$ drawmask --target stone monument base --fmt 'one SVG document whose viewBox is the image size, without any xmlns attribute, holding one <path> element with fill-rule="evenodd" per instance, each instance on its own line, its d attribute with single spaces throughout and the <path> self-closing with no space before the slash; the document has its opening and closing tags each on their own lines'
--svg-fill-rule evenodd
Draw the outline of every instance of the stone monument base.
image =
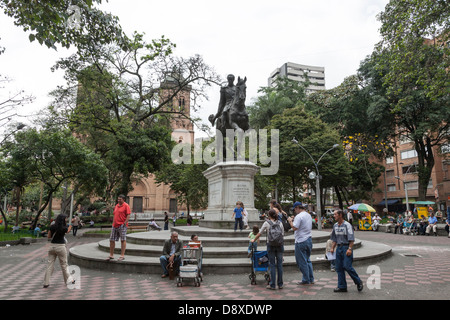
<svg viewBox="0 0 450 320">
<path fill-rule="evenodd" d="M 220 221 L 228 223 L 232 222 L 234 227 L 233 213 L 236 206 L 236 202 L 242 201 L 248 214 L 248 221 L 254 221 L 259 220 L 259 215 L 257 210 L 254 206 L 254 176 L 260 168 L 253 163 L 246 161 L 229 161 L 227 162 L 221 162 L 209 168 L 203 172 L 204 176 L 208 179 L 208 208 L 205 212 L 204 217 L 204 221 Z M 218 223 L 216 227 L 221 228 Z"/>
</svg>

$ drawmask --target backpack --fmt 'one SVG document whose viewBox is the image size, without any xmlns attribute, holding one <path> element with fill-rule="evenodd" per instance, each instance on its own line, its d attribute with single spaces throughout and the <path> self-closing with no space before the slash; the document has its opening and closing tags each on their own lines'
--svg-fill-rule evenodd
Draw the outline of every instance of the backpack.
<svg viewBox="0 0 450 320">
<path fill-rule="evenodd" d="M 283 232 L 279 223 L 275 223 L 269 220 L 268 222 L 270 226 L 269 228 L 268 235 L 268 244 L 272 246 L 282 246 L 284 242 L 283 236 Z"/>
<path fill-rule="evenodd" d="M 288 232 L 291 228 L 291 227 L 287 219 L 287 216 L 285 214 L 281 214 L 281 219 L 280 221 L 282 222 L 284 229 L 285 232 Z"/>
</svg>

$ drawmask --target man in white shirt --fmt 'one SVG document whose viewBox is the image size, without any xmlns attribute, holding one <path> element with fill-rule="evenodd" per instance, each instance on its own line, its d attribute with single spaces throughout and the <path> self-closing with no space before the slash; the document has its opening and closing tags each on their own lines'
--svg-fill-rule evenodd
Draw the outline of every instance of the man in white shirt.
<svg viewBox="0 0 450 320">
<path fill-rule="evenodd" d="M 347 213 L 347 220 L 350 224 L 351 225 L 353 230 L 355 230 L 354 226 L 353 225 L 353 214 L 351 210 L 348 210 Z"/>
<path fill-rule="evenodd" d="M 373 222 L 372 227 L 373 231 L 378 231 L 378 227 L 380 223 L 381 219 L 377 213 L 376 213 L 374 217 L 373 218 Z"/>
<path fill-rule="evenodd" d="M 293 209 L 295 214 L 295 218 L 289 217 L 288 220 L 294 232 L 295 240 L 295 254 L 296 262 L 303 275 L 302 281 L 297 284 L 305 285 L 314 284 L 314 279 L 312 263 L 310 259 L 312 248 L 312 219 L 310 214 L 306 212 L 301 202 L 294 202 Z"/>
</svg>

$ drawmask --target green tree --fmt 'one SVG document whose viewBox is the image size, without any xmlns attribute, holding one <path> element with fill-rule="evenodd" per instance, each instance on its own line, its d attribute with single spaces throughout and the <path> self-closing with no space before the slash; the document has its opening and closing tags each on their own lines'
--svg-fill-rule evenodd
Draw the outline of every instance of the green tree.
<svg viewBox="0 0 450 320">
<path fill-rule="evenodd" d="M 117 17 L 108 14 L 95 7 L 94 4 L 101 4 L 102 0 L 73 0 L 34 1 L 4 0 L 0 0 L 0 7 L 5 14 L 13 18 L 14 24 L 23 28 L 25 32 L 29 32 L 29 38 L 31 42 L 37 40 L 41 45 L 44 44 L 48 47 L 56 49 L 56 43 L 67 48 L 74 45 L 80 48 L 92 43 L 101 44 L 109 43 L 119 41 L 120 43 L 123 36 Z"/>
<path fill-rule="evenodd" d="M 285 196 L 286 200 L 294 201 L 300 198 L 304 185 L 315 184 L 308 177 L 310 171 L 316 171 L 314 164 L 309 156 L 296 144 L 291 140 L 294 138 L 308 151 L 316 162 L 327 151 L 335 144 L 341 144 L 338 133 L 317 117 L 305 111 L 303 107 L 298 107 L 287 109 L 280 115 L 276 115 L 272 119 L 268 129 L 278 129 L 280 134 L 279 155 L 279 171 L 277 175 L 273 176 L 274 184 L 278 184 L 278 181 L 284 181 L 289 184 L 290 194 Z M 341 147 L 324 155 L 319 164 L 319 169 L 321 177 L 321 195 L 325 188 L 329 188 L 337 186 L 345 186 L 349 181 L 349 170 L 348 162 L 343 155 Z"/>
<path fill-rule="evenodd" d="M 3 150 L 4 152 L 6 167 L 10 169 L 9 179 L 12 181 L 20 181 L 26 177 L 26 184 L 34 182 L 42 182 L 45 187 L 45 201 L 37 213 L 33 222 L 33 226 L 35 227 L 40 216 L 43 211 L 47 206 L 52 196 L 62 187 L 65 182 L 72 185 L 76 189 L 83 185 L 89 185 L 89 189 L 93 190 L 99 194 L 106 184 L 107 171 L 100 158 L 85 146 L 68 131 L 38 131 L 35 129 L 29 129 L 25 131 L 17 133 L 15 137 L 15 142 L 10 144 Z M 26 167 L 26 171 L 20 170 L 20 166 Z M 14 182 L 17 187 L 20 184 Z"/>
<path fill-rule="evenodd" d="M 375 69 L 369 75 L 365 74 L 369 80 L 380 76 L 382 86 L 385 90 L 387 102 L 377 107 L 379 113 L 393 115 L 393 120 L 390 124 L 394 138 L 404 137 L 413 141 L 418 160 L 419 200 L 425 200 L 428 185 L 435 162 L 433 147 L 448 143 L 450 135 L 450 110 L 449 106 L 450 88 L 448 74 L 450 51 L 448 44 L 450 32 L 450 10 L 447 1 L 417 0 L 402 1 L 392 0 L 379 16 L 382 26 L 380 30 L 382 38 L 375 51 L 370 58 L 369 67 Z"/>
<path fill-rule="evenodd" d="M 382 25 L 380 29 L 382 40 L 377 44 L 375 52 L 382 55 L 380 70 L 383 74 L 383 83 L 391 100 L 397 109 L 409 108 L 414 99 L 408 95 L 415 92 L 416 88 L 420 90 L 423 97 L 431 101 L 437 101 L 444 99 L 448 102 L 449 91 L 448 72 L 450 53 L 450 48 L 448 44 L 450 33 L 450 11 L 447 0 L 391 0 L 386 6 L 384 11 L 380 13 L 378 17 Z"/>
<path fill-rule="evenodd" d="M 175 45 L 163 37 L 150 43 L 145 42 L 142 34 L 134 33 L 133 38 L 126 38 L 127 44 L 125 48 L 118 46 L 101 46 L 93 47 L 89 50 L 80 50 L 80 54 L 59 61 L 55 67 L 66 70 L 67 86 L 54 92 L 56 98 L 52 109 L 54 122 L 68 125 L 74 132 L 83 137 L 84 142 L 99 152 L 110 170 L 111 181 L 116 182 L 116 186 L 111 185 L 110 192 L 127 194 L 131 189 L 134 175 L 145 175 L 159 170 L 162 164 L 170 161 L 170 151 L 173 145 L 170 134 L 170 125 L 172 117 L 176 115 L 185 117 L 185 113 L 178 101 L 180 96 L 191 96 L 191 111 L 198 110 L 198 99 L 204 96 L 204 89 L 212 83 L 218 83 L 219 79 L 211 69 L 205 64 L 199 55 L 185 59 L 173 56 L 173 49 Z"/>
<path fill-rule="evenodd" d="M 282 113 L 285 109 L 295 107 L 298 103 L 306 100 L 306 95 L 305 90 L 309 82 L 300 83 L 296 81 L 284 77 L 276 78 L 274 87 L 261 87 L 257 92 L 262 94 L 257 97 L 253 103 L 246 108 L 248 109 L 250 126 L 255 129 L 260 129 L 264 128 L 270 124 L 270 122 L 274 115 Z"/>
</svg>

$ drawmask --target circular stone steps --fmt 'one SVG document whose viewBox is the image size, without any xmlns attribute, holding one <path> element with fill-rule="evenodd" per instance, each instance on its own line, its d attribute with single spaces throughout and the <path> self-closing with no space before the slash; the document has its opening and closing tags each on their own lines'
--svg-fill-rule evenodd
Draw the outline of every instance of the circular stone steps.
<svg viewBox="0 0 450 320">
<path fill-rule="evenodd" d="M 82 267 L 118 272 L 158 274 L 162 272 L 159 260 L 161 254 L 164 241 L 170 238 L 170 231 L 161 231 L 140 232 L 127 235 L 127 248 L 124 261 L 116 261 L 120 253 L 120 242 L 116 242 L 115 251 L 115 260 L 107 261 L 109 254 L 109 238 L 88 244 L 72 247 L 69 252 L 70 263 Z M 247 255 L 249 241 L 247 237 L 250 230 L 239 231 L 235 232 L 231 229 L 213 229 L 195 226 L 187 227 L 173 227 L 172 230 L 178 232 L 180 241 L 184 243 L 189 241 L 192 234 L 198 235 L 203 247 L 203 274 L 236 274 L 251 271 L 251 263 Z M 383 244 L 355 239 L 354 263 L 365 263 L 369 264 L 389 256 L 392 251 L 391 247 Z M 330 236 L 330 232 L 313 230 L 312 234 L 313 244 L 313 250 L 311 258 L 314 268 L 329 268 L 329 262 L 325 258 L 325 245 Z M 285 249 L 283 266 L 284 270 L 298 270 L 295 260 L 294 251 L 294 234 L 290 232 L 285 235 Z M 265 250 L 265 238 L 263 235 L 258 246 L 258 250 Z"/>
</svg>

